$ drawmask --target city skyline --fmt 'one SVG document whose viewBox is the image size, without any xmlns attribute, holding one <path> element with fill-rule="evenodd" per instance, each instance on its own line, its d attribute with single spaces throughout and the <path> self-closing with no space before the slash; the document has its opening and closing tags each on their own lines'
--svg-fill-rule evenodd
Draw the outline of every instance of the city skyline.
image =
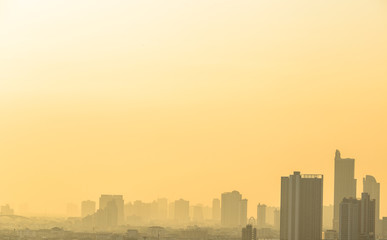
<svg viewBox="0 0 387 240">
<path fill-rule="evenodd" d="M 17 209 L 16 213 L 20 213 L 21 215 L 32 216 L 73 216 L 74 214 L 69 214 L 69 204 L 72 208 L 76 207 L 76 216 L 81 215 L 81 206 L 83 201 L 96 201 L 102 193 L 97 193 L 97 198 L 88 198 L 81 199 L 77 202 L 61 202 L 60 208 L 61 210 L 53 213 L 39 212 L 34 209 L 26 202 L 22 204 L 16 206 L 11 204 L 13 210 Z M 256 205 L 261 203 L 268 206 L 272 207 L 279 208 L 279 204 L 277 205 L 264 202 L 258 200 L 258 202 L 247 201 L 248 209 L 247 217 L 254 217 L 258 222 Z M 139 197 L 130 199 L 128 198 L 126 199 L 124 194 L 118 193 L 110 193 L 108 194 L 120 194 L 124 197 L 125 203 L 138 201 L 151 202 L 157 199 L 165 198 L 168 202 L 173 202 L 176 200 L 183 199 L 181 196 L 175 199 L 164 197 L 166 196 L 159 197 L 159 196 L 153 199 L 140 199 Z M 365 180 L 370 178 L 375 179 L 371 174 L 368 174 L 363 177 L 359 178 L 364 180 L 360 184 L 356 184 L 357 180 L 355 183 L 357 191 L 356 197 L 360 197 L 362 192 L 367 192 L 365 188 L 369 187 L 365 185 Z M 200 204 L 208 207 L 212 205 L 212 201 L 216 198 L 220 199 L 223 193 L 220 193 L 219 195 L 205 201 L 197 202 L 191 202 L 191 206 Z M 341 152 L 337 149 L 334 156 L 333 166 L 336 160 L 340 158 Z M 325 196 L 323 199 L 324 201 L 323 206 L 334 205 L 334 201 L 330 202 L 325 199 Z M 10 204 L 9 202 L 0 202 L 0 205 L 5 205 Z M 382 212 L 378 211 L 381 212 L 377 215 L 383 216 Z M 382 209 L 383 204 L 377 208 Z M 379 199 L 381 195 L 382 195 L 379 190 Z M 280 199 L 280 192 L 278 192 L 279 197 Z M 230 191 L 238 191 L 234 189 Z M 356 160 L 353 164 L 356 165 Z M 380 190 L 380 185 L 377 186 Z M 334 212 L 332 212 L 332 213 L 334 217 Z M 353 159 L 347 159 L 350 160 L 355 160 Z M 324 189 L 324 194 L 326 191 Z M 190 200 L 187 198 L 188 202 Z M 356 180 L 356 176 L 354 176 Z"/>
<path fill-rule="evenodd" d="M 387 1 L 325 0 L 321 1 L 237 0 L 111 0 L 0 0 L 0 239 L 7 235 L 54 235 L 69 230 L 77 234 L 78 230 L 120 232 L 120 239 L 138 240 L 150 236 L 149 240 L 159 240 L 159 231 L 165 231 L 165 237 L 239 240 L 242 236 L 247 239 L 278 238 L 281 234 L 281 240 L 336 240 L 340 238 L 387 238 L 387 177 L 385 173 L 387 157 L 386 139 L 387 133 Z"/>
</svg>

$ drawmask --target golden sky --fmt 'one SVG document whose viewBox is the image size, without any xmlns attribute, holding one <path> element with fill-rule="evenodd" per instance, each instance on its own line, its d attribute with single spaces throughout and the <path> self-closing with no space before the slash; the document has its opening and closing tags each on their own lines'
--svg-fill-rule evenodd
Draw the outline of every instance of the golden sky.
<svg viewBox="0 0 387 240">
<path fill-rule="evenodd" d="M 381 216 L 387 216 L 387 207 L 382 205 L 387 198 L 387 178 L 385 173 L 387 156 L 387 2 L 383 0 L 357 1 L 308 1 L 248 0 L 244 1 L 204 0 L 187 1 L 173 0 L 164 1 L 40 0 L 0 1 L 0 187 L 1 191 L 0 204 L 10 203 L 16 208 L 27 202 L 31 211 L 50 214 L 63 214 L 67 203 L 90 199 L 96 200 L 101 193 L 123 194 L 128 202 L 139 199 L 150 201 L 158 197 L 185 198 L 194 203 L 210 204 L 211 200 L 226 191 L 239 190 L 249 201 L 249 215 L 254 215 L 258 202 L 279 206 L 280 178 L 297 171 L 324 174 L 324 204 L 333 203 L 333 163 L 335 149 L 341 149 L 343 157 L 356 157 L 356 176 L 360 193 L 364 174 L 374 175 L 381 184 Z"/>
</svg>

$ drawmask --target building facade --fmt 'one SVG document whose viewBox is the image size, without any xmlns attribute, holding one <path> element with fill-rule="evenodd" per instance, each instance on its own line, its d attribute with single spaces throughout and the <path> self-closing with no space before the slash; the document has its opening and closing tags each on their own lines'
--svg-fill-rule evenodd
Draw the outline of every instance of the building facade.
<svg viewBox="0 0 387 240">
<path fill-rule="evenodd" d="M 341 154 L 339 150 L 336 150 L 335 157 L 335 162 L 334 185 L 334 207 L 333 222 L 333 226 L 334 230 L 339 231 L 339 208 L 341 201 L 345 198 L 356 198 L 356 180 L 354 177 L 355 160 L 350 158 L 344 158 L 346 159 L 341 158 Z"/>
<path fill-rule="evenodd" d="M 382 229 L 380 217 L 380 185 L 381 184 L 376 181 L 375 177 L 369 175 L 365 175 L 367 176 L 363 179 L 363 192 L 370 194 L 370 198 L 375 200 L 375 229 L 376 235 L 381 235 L 382 233 Z"/>
<path fill-rule="evenodd" d="M 88 200 L 86 201 L 82 201 L 81 206 L 81 217 L 83 218 L 89 215 L 93 215 L 95 213 L 96 209 L 96 203 L 97 202 Z"/>
<path fill-rule="evenodd" d="M 221 197 L 221 225 L 227 227 L 235 227 L 242 226 L 246 225 L 247 221 L 247 199 L 242 199 L 242 196 L 238 191 L 235 191 L 231 192 L 223 193 Z"/>
<path fill-rule="evenodd" d="M 368 193 L 362 193 L 362 197 L 360 200 L 353 198 L 344 198 L 340 205 L 340 209 L 339 216 L 340 214 L 339 225 L 339 240 L 375 240 L 375 200 L 371 200 Z"/>
<path fill-rule="evenodd" d="M 101 197 L 99 199 L 99 210 L 103 210 L 109 206 L 108 210 L 115 211 L 114 209 L 116 208 L 117 210 L 117 225 L 121 225 L 124 224 L 124 218 L 125 220 L 124 213 L 124 203 L 123 196 L 121 195 L 101 195 Z M 109 211 L 105 211 L 108 212 L 105 214 L 110 215 Z M 113 206 L 114 204 L 115 206 L 115 207 Z"/>
<path fill-rule="evenodd" d="M 258 204 L 257 207 L 257 224 L 258 228 L 262 228 L 265 227 L 266 223 L 266 214 L 267 206 L 264 204 Z"/>
<path fill-rule="evenodd" d="M 255 228 L 250 224 L 246 225 L 246 227 L 242 228 L 242 240 L 256 240 L 257 238 L 257 229 Z"/>
<path fill-rule="evenodd" d="M 280 240 L 321 240 L 322 236 L 322 214 L 323 192 L 323 176 L 314 174 L 301 175 L 300 172 L 294 172 L 294 174 L 287 177 L 281 177 L 281 198 L 280 221 Z"/>
</svg>

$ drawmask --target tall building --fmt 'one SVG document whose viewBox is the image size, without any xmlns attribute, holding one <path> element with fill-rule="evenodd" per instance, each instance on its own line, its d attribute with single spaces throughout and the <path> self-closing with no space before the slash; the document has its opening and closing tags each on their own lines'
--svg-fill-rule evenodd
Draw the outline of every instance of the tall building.
<svg viewBox="0 0 387 240">
<path fill-rule="evenodd" d="M 203 222 L 204 218 L 203 210 L 203 206 L 199 204 L 194 206 L 193 207 L 193 211 L 192 220 L 196 222 Z"/>
<path fill-rule="evenodd" d="M 334 207 L 333 226 L 334 230 L 339 231 L 339 208 L 341 201 L 345 198 L 356 198 L 356 180 L 354 177 L 355 160 L 350 158 L 344 158 L 346 159 L 341 158 L 340 150 L 336 150 L 335 157 L 335 164 L 334 187 Z"/>
<path fill-rule="evenodd" d="M 267 208 L 265 204 L 258 204 L 257 207 L 257 224 L 258 228 L 262 228 L 265 227 L 266 223 L 266 208 Z"/>
<path fill-rule="evenodd" d="M 241 226 L 243 226 L 247 225 L 247 218 L 248 204 L 248 200 L 246 199 L 242 199 L 240 203 L 240 220 L 239 225 Z"/>
<path fill-rule="evenodd" d="M 208 206 L 204 206 L 203 209 L 203 216 L 205 220 L 211 220 L 212 218 L 212 212 L 213 214 L 212 209 L 212 207 Z"/>
<path fill-rule="evenodd" d="M 81 206 L 81 217 L 83 218 L 89 215 L 93 215 L 95 213 L 96 209 L 96 202 L 88 200 L 86 201 L 82 201 Z"/>
<path fill-rule="evenodd" d="M 168 219 L 170 220 L 174 220 L 175 218 L 175 202 L 173 201 L 169 203 L 168 210 Z"/>
<path fill-rule="evenodd" d="M 160 220 L 166 220 L 168 215 L 168 199 L 164 198 L 161 198 L 157 199 L 157 218 Z"/>
<path fill-rule="evenodd" d="M 230 227 L 244 226 L 247 222 L 247 199 L 242 199 L 242 195 L 237 191 L 235 191 L 231 192 L 223 193 L 221 197 L 221 223 L 223 226 Z"/>
<path fill-rule="evenodd" d="M 254 227 L 250 224 L 246 225 L 246 227 L 242 228 L 242 240 L 256 240 L 257 238 L 257 232 L 256 228 L 252 228 Z"/>
<path fill-rule="evenodd" d="M 280 221 L 280 240 L 321 240 L 322 236 L 322 214 L 323 192 L 323 175 L 309 174 L 301 175 L 300 172 L 294 172 L 294 174 L 287 177 L 281 177 L 281 198 Z"/>
<path fill-rule="evenodd" d="M 98 227 L 99 228 L 104 229 L 112 227 L 116 227 L 118 224 L 118 208 L 116 202 L 117 201 L 108 201 L 104 207 L 103 208 L 99 208 L 96 213 L 92 216 L 94 219 L 94 226 Z M 86 219 L 90 217 L 86 217 L 85 219 Z"/>
<path fill-rule="evenodd" d="M 123 196 L 121 195 L 101 195 L 101 196 L 99 199 L 99 209 L 102 210 L 106 208 L 110 202 L 114 202 L 115 205 L 117 209 L 117 224 L 120 225 L 124 224 L 124 203 Z M 111 204 L 109 209 L 113 210 L 114 208 Z"/>
<path fill-rule="evenodd" d="M 265 219 L 266 226 L 274 226 L 274 212 L 279 209 L 276 207 L 271 206 L 267 206 L 266 209 L 266 221 Z"/>
<path fill-rule="evenodd" d="M 375 199 L 371 199 L 369 194 L 367 193 L 362 193 L 361 202 L 361 215 L 360 230 L 360 234 L 361 240 L 374 240 L 376 236 L 375 233 L 375 215 L 376 203 Z"/>
<path fill-rule="evenodd" d="M 340 205 L 340 209 L 339 216 L 340 214 L 339 228 L 339 240 L 359 240 L 360 238 L 360 203 L 361 202 L 356 199 L 352 198 L 344 198 Z"/>
<path fill-rule="evenodd" d="M 375 240 L 375 200 L 371 200 L 368 193 L 362 193 L 362 198 L 359 200 L 352 198 L 344 198 L 340 205 L 340 209 L 339 216 L 340 214 L 339 225 L 339 240 Z"/>
<path fill-rule="evenodd" d="M 380 183 L 378 183 L 374 177 L 369 175 L 365 175 L 367 176 L 363 179 L 363 192 L 370 194 L 370 198 L 375 200 L 375 230 L 377 235 L 381 234 L 382 230 L 380 218 Z"/>
<path fill-rule="evenodd" d="M 152 205 L 155 205 L 151 203 L 146 203 L 139 200 L 135 200 L 137 201 L 134 201 L 129 212 L 125 214 L 129 214 L 128 215 L 125 215 L 131 219 L 141 223 L 146 223 L 150 221 L 152 213 Z"/>
<path fill-rule="evenodd" d="M 212 204 L 212 219 L 215 221 L 220 221 L 221 213 L 220 200 L 216 198 L 217 199 L 213 199 Z"/>
<path fill-rule="evenodd" d="M 190 211 L 189 205 L 189 201 L 188 201 L 181 199 L 180 200 L 176 200 L 174 204 L 174 219 L 179 223 L 187 223 L 189 220 L 189 209 Z"/>
</svg>

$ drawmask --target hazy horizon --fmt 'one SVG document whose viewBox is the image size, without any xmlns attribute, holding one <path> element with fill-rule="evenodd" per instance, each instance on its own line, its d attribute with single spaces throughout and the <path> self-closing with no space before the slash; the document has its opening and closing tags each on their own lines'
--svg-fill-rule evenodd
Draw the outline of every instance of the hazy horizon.
<svg viewBox="0 0 387 240">
<path fill-rule="evenodd" d="M 381 185 L 381 217 L 387 216 L 387 208 L 382 204 L 387 196 L 387 177 L 384 172 L 387 155 L 386 143 L 387 129 L 387 1 L 279 1 L 275 0 L 245 1 L 96 1 L 0 0 L 0 154 L 2 173 L 0 179 L 0 206 L 9 203 L 17 211 L 20 205 L 29 204 L 29 212 L 52 215 L 65 213 L 67 203 L 79 204 L 84 200 L 98 201 L 100 194 L 123 194 L 126 201 L 142 200 L 146 202 L 162 197 L 174 200 L 182 198 L 191 202 L 210 205 L 213 198 L 220 198 L 220 193 L 238 190 L 248 201 L 248 216 L 255 216 L 258 202 L 279 207 L 281 176 L 288 176 L 294 172 L 324 174 L 324 205 L 333 204 L 334 158 L 335 150 L 339 148 L 343 157 L 354 158 L 358 197 L 362 190 L 362 178 L 372 174 Z"/>
</svg>

